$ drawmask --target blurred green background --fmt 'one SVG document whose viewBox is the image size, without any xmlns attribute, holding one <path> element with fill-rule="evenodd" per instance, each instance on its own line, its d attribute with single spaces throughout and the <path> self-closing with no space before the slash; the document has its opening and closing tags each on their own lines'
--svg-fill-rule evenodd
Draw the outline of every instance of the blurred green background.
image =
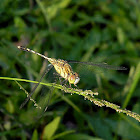
<svg viewBox="0 0 140 140">
<path fill-rule="evenodd" d="M 17 45 L 22 45 L 47 56 L 69 60 L 100 62 L 106 62 L 111 65 L 128 67 L 128 71 L 119 71 L 95 69 L 96 74 L 86 66 L 80 66 L 74 65 L 73 70 L 80 73 L 81 80 L 78 84 L 79 88 L 84 90 L 88 89 L 99 92 L 98 98 L 111 102 L 136 113 L 140 114 L 140 84 L 139 80 L 140 74 L 140 7 L 140 1 L 136 0 L 50 0 L 2 0 L 0 2 L 0 77 L 7 77 L 20 78 L 38 81 L 48 64 L 44 59 L 36 55 L 21 51 L 16 48 Z M 36 101 L 41 101 L 41 103 L 46 105 L 50 92 L 52 94 L 48 109 L 41 118 L 37 117 L 40 111 L 34 107 L 33 103 L 30 100 L 23 109 L 19 109 L 21 103 L 25 100 L 26 96 L 25 92 L 13 81 L 7 80 L 0 80 L 0 137 L 2 140 L 17 139 L 30 139 L 35 140 L 39 139 L 86 140 L 135 140 L 140 140 L 140 129 L 139 122 L 132 118 L 124 114 L 120 114 L 109 108 L 104 107 L 100 108 L 81 96 L 65 93 L 60 90 L 41 86 L 38 87 L 33 96 Z M 34 87 L 34 83 L 18 82 L 29 92 Z M 53 73 L 50 72 L 43 82 L 55 82 L 52 78 Z M 43 97 L 45 101 L 41 100 Z"/>
</svg>

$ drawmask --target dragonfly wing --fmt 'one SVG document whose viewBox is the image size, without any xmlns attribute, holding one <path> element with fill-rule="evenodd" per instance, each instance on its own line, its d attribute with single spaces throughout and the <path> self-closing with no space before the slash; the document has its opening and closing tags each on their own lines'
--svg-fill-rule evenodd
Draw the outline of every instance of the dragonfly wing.
<svg viewBox="0 0 140 140">
<path fill-rule="evenodd" d="M 33 89 L 29 95 L 22 104 L 21 103 L 20 109 L 24 107 L 25 105 L 29 100 L 38 86 L 46 74 L 50 71 L 53 66 L 54 65 L 49 64 L 48 68 L 47 69 L 42 76 L 39 81 L 40 82 L 36 84 L 36 85 Z"/>
<path fill-rule="evenodd" d="M 113 70 L 127 70 L 127 68 L 123 67 L 116 66 L 105 64 L 107 63 L 99 63 L 87 62 L 73 61 L 69 60 L 71 61 L 67 61 L 72 67 L 74 71 L 78 73 L 80 78 L 83 83 L 90 87 L 90 86 L 93 87 L 91 86 L 97 87 L 97 80 L 99 80 L 99 78 L 106 78 L 108 81 L 113 79 L 114 73 L 117 73 L 118 75 L 121 74 L 116 71 Z"/>
<path fill-rule="evenodd" d="M 49 106 L 50 102 L 52 98 L 52 95 L 54 90 L 54 86 L 47 88 L 45 88 L 44 93 L 41 93 L 41 94 L 38 99 L 39 99 L 38 102 L 39 106 L 41 106 L 41 108 L 42 109 L 38 110 L 37 114 L 37 118 L 40 118 L 44 116 L 46 114 L 44 114 L 47 110 Z"/>
<path fill-rule="evenodd" d="M 95 66 L 108 69 L 117 70 L 127 70 L 127 68 L 122 66 L 117 66 L 109 65 L 106 63 L 98 63 L 88 62 L 84 62 L 69 60 L 66 61 L 69 63 L 75 63 L 87 65 Z"/>
</svg>

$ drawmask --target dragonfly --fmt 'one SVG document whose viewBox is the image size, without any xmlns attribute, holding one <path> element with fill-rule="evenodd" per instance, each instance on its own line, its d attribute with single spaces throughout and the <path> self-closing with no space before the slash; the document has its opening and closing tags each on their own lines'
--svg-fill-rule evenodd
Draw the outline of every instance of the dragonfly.
<svg viewBox="0 0 140 140">
<path fill-rule="evenodd" d="M 36 54 L 36 55 L 40 56 L 45 59 L 49 61 L 50 63 L 49 67 L 48 68 L 41 78 L 37 85 L 34 88 L 29 95 L 21 105 L 20 108 L 21 108 L 27 103 L 37 87 L 43 78 L 45 74 L 46 75 L 51 68 L 54 67 L 54 68 L 59 75 L 63 78 L 69 83 L 70 87 L 71 87 L 72 83 L 76 88 L 80 80 L 80 78 L 77 72 L 74 72 L 72 68 L 69 63 L 74 63 L 88 65 L 100 67 L 108 69 L 119 70 L 127 70 L 127 68 L 122 66 L 115 66 L 109 65 L 105 63 L 101 64 L 90 62 L 84 62 L 72 60 L 67 60 L 51 58 L 34 51 L 35 50 L 32 50 L 28 48 L 26 48 L 22 46 L 17 46 L 17 48 L 23 51 L 24 51 Z"/>
</svg>

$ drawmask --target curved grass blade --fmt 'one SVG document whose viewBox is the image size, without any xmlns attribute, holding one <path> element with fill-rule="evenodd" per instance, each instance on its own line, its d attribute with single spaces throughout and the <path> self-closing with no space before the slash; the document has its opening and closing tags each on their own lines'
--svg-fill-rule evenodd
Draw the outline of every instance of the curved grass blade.
<svg viewBox="0 0 140 140">
<path fill-rule="evenodd" d="M 134 112 L 129 111 L 129 110 L 119 108 L 121 107 L 114 104 L 104 100 L 94 97 L 94 95 L 98 95 L 98 93 L 97 92 L 93 92 L 90 90 L 77 89 L 73 88 L 68 88 L 58 84 L 50 83 L 44 83 L 40 82 L 40 84 L 45 85 L 50 87 L 54 86 L 52 87 L 63 90 L 65 92 L 72 94 L 77 94 L 82 96 L 86 99 L 87 99 L 92 102 L 96 105 L 101 106 L 99 107 L 105 106 L 113 109 L 120 113 L 121 112 L 128 115 L 129 116 L 133 118 L 134 118 L 140 122 L 140 115 Z M 36 81 L 32 81 L 24 79 L 15 78 L 5 77 L 0 77 L 0 79 L 7 80 L 25 81 L 26 82 L 39 83 Z"/>
</svg>

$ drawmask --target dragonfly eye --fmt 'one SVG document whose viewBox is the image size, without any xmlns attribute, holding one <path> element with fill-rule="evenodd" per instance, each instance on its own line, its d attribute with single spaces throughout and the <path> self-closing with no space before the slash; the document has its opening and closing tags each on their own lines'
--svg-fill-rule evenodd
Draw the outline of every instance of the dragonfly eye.
<svg viewBox="0 0 140 140">
<path fill-rule="evenodd" d="M 76 85 L 80 80 L 79 76 L 75 71 L 74 76 L 75 74 L 75 80 L 74 85 Z"/>
<path fill-rule="evenodd" d="M 74 83 L 75 86 L 80 80 L 79 76 L 78 78 L 77 76 L 76 79 Z"/>
<path fill-rule="evenodd" d="M 76 85 L 79 81 L 80 79 L 77 73 L 73 73 L 69 76 L 68 80 L 70 84 L 72 84 Z"/>
</svg>

